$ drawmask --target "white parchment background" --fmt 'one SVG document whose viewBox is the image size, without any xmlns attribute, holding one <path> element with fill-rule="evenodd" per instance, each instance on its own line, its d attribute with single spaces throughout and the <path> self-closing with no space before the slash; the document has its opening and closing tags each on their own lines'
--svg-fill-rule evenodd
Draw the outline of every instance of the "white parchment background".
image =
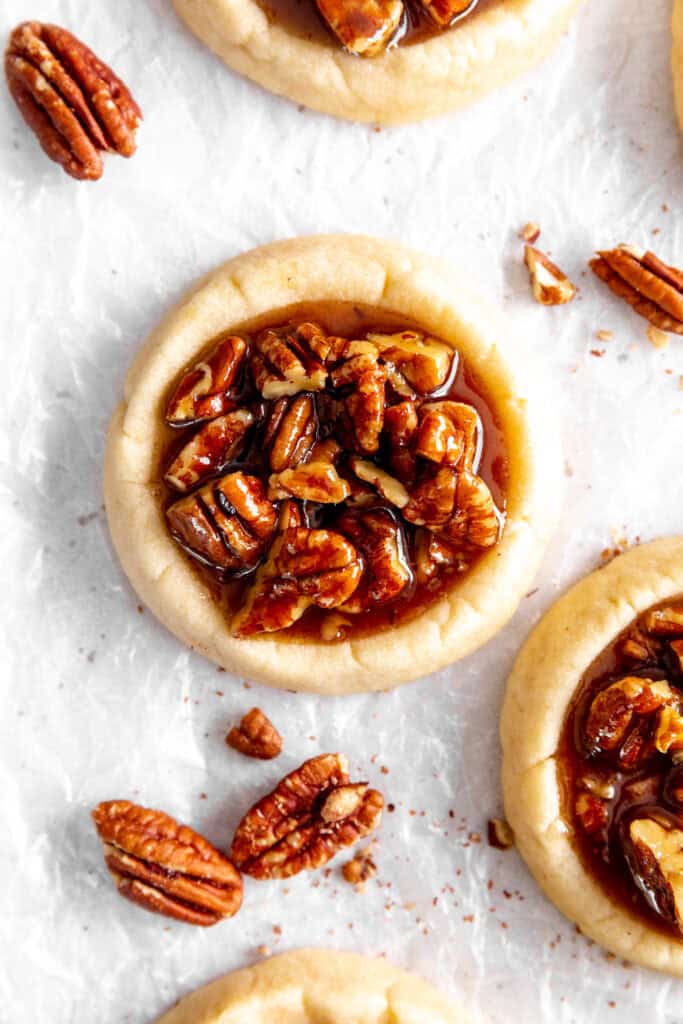
<svg viewBox="0 0 683 1024">
<path fill-rule="evenodd" d="M 73 28 L 130 83 L 147 117 L 135 160 L 109 159 L 101 183 L 78 185 L 43 158 L 3 91 L 0 97 L 2 419 L 0 423 L 2 617 L 0 755 L 3 831 L 0 846 L 0 1021 L 4 1024 L 148 1024 L 175 999 L 218 974 L 253 961 L 260 944 L 278 951 L 310 943 L 387 954 L 463 998 L 491 1022 L 668 1022 L 682 1020 L 683 983 L 619 964 L 585 941 L 543 898 L 514 851 L 501 853 L 467 839 L 500 810 L 497 720 L 506 674 L 526 632 L 563 589 L 597 563 L 614 530 L 645 539 L 683 529 L 681 340 L 658 352 L 645 339 L 645 326 L 584 271 L 592 249 L 626 240 L 654 247 L 664 259 L 683 263 L 681 144 L 674 122 L 669 71 L 669 0 L 593 0 L 543 69 L 468 112 L 413 127 L 378 132 L 298 110 L 229 73 L 184 30 L 164 0 L 1 0 L 0 35 L 27 15 Z M 567 467 L 566 511 L 537 586 L 508 628 L 477 655 L 434 678 L 390 694 L 330 700 L 251 689 L 181 648 L 138 604 L 111 553 L 102 509 L 101 460 L 106 422 L 120 396 L 125 368 L 146 333 L 195 278 L 229 256 L 273 238 L 340 229 L 394 237 L 467 267 L 476 284 L 525 332 L 548 371 L 548 400 L 563 412 Z M 315 752 L 346 750 L 359 776 L 377 783 L 397 809 L 386 817 L 378 853 L 379 880 L 360 896 L 333 874 L 300 877 L 285 885 L 246 882 L 245 908 L 236 919 L 206 931 L 164 921 L 120 901 L 107 875 L 88 812 L 101 799 L 126 796 L 167 810 L 225 847 L 240 816 L 282 774 Z M 573 306 L 550 311 L 531 303 L 516 231 L 531 218 L 544 228 L 541 241 L 582 288 Z M 225 728 L 254 703 L 265 709 L 285 735 L 285 754 L 273 765 L 254 764 L 224 747 Z M 614 341 L 599 343 L 595 331 L 614 330 Z"/>
</svg>

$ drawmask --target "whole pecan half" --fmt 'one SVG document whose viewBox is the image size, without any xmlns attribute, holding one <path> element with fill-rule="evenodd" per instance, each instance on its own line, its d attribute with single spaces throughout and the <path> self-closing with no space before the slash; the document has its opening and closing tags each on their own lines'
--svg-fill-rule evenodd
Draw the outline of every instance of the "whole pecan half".
<svg viewBox="0 0 683 1024">
<path fill-rule="evenodd" d="M 262 760 L 270 760 L 276 758 L 281 753 L 283 745 L 282 737 L 267 717 L 259 708 L 255 707 L 250 710 L 242 719 L 239 726 L 231 728 L 226 738 L 226 743 L 234 749 L 247 756 Z"/>
<path fill-rule="evenodd" d="M 230 860 L 217 850 L 203 837 L 187 826 L 181 825 L 162 811 L 148 809 L 124 800 L 101 802 L 91 814 L 99 835 L 104 844 L 105 861 L 114 878 L 120 894 L 146 909 L 191 924 L 209 927 L 224 918 L 233 916 L 241 908 L 243 887 L 240 874 Z"/>
<path fill-rule="evenodd" d="M 231 855 L 236 865 L 245 873 L 259 880 L 288 878 L 305 870 L 314 870 L 324 865 L 340 851 L 376 829 L 380 823 L 384 800 L 379 792 L 368 788 L 366 783 L 350 784 L 347 759 L 342 754 L 324 754 L 309 760 L 282 780 L 274 791 L 259 801 L 247 814 L 237 828 L 232 844 Z"/>
<path fill-rule="evenodd" d="M 661 330 L 683 335 L 683 271 L 667 265 L 652 253 L 629 245 L 621 245 L 612 250 L 600 251 L 589 264 L 594 273 L 617 295 L 622 298 L 640 315 Z"/>
<path fill-rule="evenodd" d="M 82 180 L 99 180 L 103 171 L 101 151 L 114 152 L 126 157 L 132 156 L 136 149 L 136 133 L 142 117 L 141 111 L 125 84 L 91 50 L 64 28 L 34 21 L 21 24 L 11 34 L 5 57 L 5 69 L 9 89 L 25 121 L 36 135 L 45 153 L 73 177 Z"/>
</svg>

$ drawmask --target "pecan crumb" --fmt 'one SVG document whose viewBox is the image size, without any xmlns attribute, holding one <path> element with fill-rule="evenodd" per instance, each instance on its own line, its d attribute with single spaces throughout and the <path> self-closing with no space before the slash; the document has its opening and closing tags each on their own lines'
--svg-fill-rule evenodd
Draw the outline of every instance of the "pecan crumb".
<svg viewBox="0 0 683 1024">
<path fill-rule="evenodd" d="M 349 861 L 342 867 L 342 875 L 346 882 L 354 886 L 357 892 L 365 891 L 367 881 L 376 875 L 377 869 L 372 852 L 377 843 L 373 843 L 361 850 Z"/>
<path fill-rule="evenodd" d="M 614 339 L 614 333 L 610 330 L 601 329 L 596 332 L 596 336 L 599 341 L 606 342 Z"/>
<path fill-rule="evenodd" d="M 662 350 L 667 348 L 669 344 L 669 337 L 665 332 L 654 326 L 650 326 L 646 332 L 648 340 L 653 347 L 659 350 Z"/>
<path fill-rule="evenodd" d="M 497 818 L 489 819 L 488 826 L 488 841 L 489 845 L 497 849 L 504 850 L 511 848 L 514 844 L 514 834 L 508 823 L 502 819 Z"/>
<path fill-rule="evenodd" d="M 519 233 L 519 237 L 529 244 L 534 244 L 540 236 L 541 232 L 540 226 L 534 222 L 527 222 Z"/>
<path fill-rule="evenodd" d="M 250 710 L 243 718 L 238 727 L 233 727 L 226 737 L 226 744 L 248 757 L 264 760 L 274 759 L 282 752 L 283 744 L 282 737 L 270 721 L 260 709 L 255 707 Z"/>
</svg>

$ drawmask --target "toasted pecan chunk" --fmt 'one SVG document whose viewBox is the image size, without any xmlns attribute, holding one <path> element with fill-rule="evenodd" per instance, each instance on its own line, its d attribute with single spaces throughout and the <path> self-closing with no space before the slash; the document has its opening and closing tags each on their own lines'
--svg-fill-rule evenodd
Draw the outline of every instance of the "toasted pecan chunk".
<svg viewBox="0 0 683 1024">
<path fill-rule="evenodd" d="M 242 452 L 248 432 L 255 422 L 255 416 L 247 409 L 238 409 L 206 423 L 179 452 L 169 467 L 164 477 L 165 481 L 176 490 L 186 492 L 201 483 L 206 478 L 222 472 Z"/>
<path fill-rule="evenodd" d="M 397 31 L 404 16 L 404 6 L 402 0 L 316 0 L 318 8 L 324 20 L 345 48 L 350 52 L 363 57 L 373 57 L 384 51 Z"/>
<path fill-rule="evenodd" d="M 472 11 L 477 4 L 477 0 L 419 0 L 422 6 L 440 28 L 445 28 L 454 23 L 460 18 Z"/>
<path fill-rule="evenodd" d="M 428 395 L 443 387 L 457 366 L 457 355 L 453 349 L 444 343 L 415 331 L 405 331 L 392 335 L 387 335 L 372 333 L 367 336 L 378 348 L 384 360 L 395 365 L 398 370 L 421 395 Z"/>
<path fill-rule="evenodd" d="M 323 866 L 341 850 L 353 844 L 376 829 L 380 823 L 384 802 L 381 794 L 364 783 L 352 784 L 349 779 L 347 758 L 340 754 L 324 754 L 309 760 L 282 780 L 273 792 L 261 799 L 245 816 L 235 832 L 231 849 L 231 857 L 244 873 L 260 880 L 291 877 L 303 870 L 314 870 Z"/>
<path fill-rule="evenodd" d="M 226 738 L 226 743 L 234 749 L 247 756 L 262 760 L 270 760 L 278 757 L 282 750 L 283 744 L 282 737 L 272 723 L 260 709 L 255 707 L 250 710 L 242 719 L 239 725 L 232 728 Z"/>
<path fill-rule="evenodd" d="M 194 365 L 182 378 L 176 388 L 167 408 L 166 419 L 170 426 L 183 427 L 205 420 L 210 420 L 234 409 L 236 404 L 227 393 L 237 381 L 247 349 L 246 342 L 241 337 L 229 335 L 221 339 L 207 356 Z"/>
<path fill-rule="evenodd" d="M 361 512 L 350 511 L 343 514 L 337 522 L 338 530 L 350 539 L 363 557 L 365 567 L 361 581 L 350 598 L 341 607 L 342 611 L 357 614 L 369 608 L 395 600 L 414 579 L 408 562 L 403 534 L 397 519 L 387 510 L 375 509 Z"/>
<path fill-rule="evenodd" d="M 100 802 L 91 815 L 104 846 L 105 861 L 116 883 L 120 894 L 148 910 L 191 924 L 210 926 L 225 918 L 233 916 L 240 908 L 242 901 L 242 881 L 239 873 L 231 861 L 217 850 L 203 837 L 187 826 L 180 824 L 163 812 L 142 807 L 125 800 Z"/>
</svg>

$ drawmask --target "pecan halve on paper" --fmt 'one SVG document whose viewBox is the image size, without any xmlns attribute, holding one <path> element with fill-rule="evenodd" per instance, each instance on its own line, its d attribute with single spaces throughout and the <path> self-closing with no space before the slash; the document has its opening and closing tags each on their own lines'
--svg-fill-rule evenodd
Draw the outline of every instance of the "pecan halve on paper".
<svg viewBox="0 0 683 1024">
<path fill-rule="evenodd" d="M 614 249 L 600 251 L 589 264 L 594 273 L 618 296 L 623 299 L 639 314 L 660 330 L 683 335 L 683 271 L 663 263 L 654 253 L 629 245 L 620 245 Z"/>
<path fill-rule="evenodd" d="M 5 70 L 9 89 L 25 121 L 34 133 L 47 156 L 61 165 L 68 174 L 80 180 L 98 180 L 104 171 L 100 153 L 107 150 L 129 158 L 136 151 L 136 133 L 142 118 L 141 111 L 125 84 L 85 45 L 68 31 L 58 26 L 34 21 L 21 24 L 11 34 L 5 57 Z"/>
<path fill-rule="evenodd" d="M 190 924 L 210 926 L 237 913 L 242 903 L 242 879 L 234 864 L 193 829 L 179 823 L 163 812 L 145 808 L 124 800 L 100 802 L 91 815 L 104 846 L 105 861 L 122 896 L 146 909 Z"/>
<path fill-rule="evenodd" d="M 375 830 L 380 823 L 384 802 L 380 792 L 368 788 L 366 783 L 350 784 L 347 759 L 342 754 L 324 754 L 310 760 L 284 778 L 272 793 L 261 799 L 246 815 L 236 830 L 231 849 L 232 860 L 244 873 L 259 880 L 288 878 L 305 870 L 314 870 L 324 865 L 340 851 Z"/>
</svg>

